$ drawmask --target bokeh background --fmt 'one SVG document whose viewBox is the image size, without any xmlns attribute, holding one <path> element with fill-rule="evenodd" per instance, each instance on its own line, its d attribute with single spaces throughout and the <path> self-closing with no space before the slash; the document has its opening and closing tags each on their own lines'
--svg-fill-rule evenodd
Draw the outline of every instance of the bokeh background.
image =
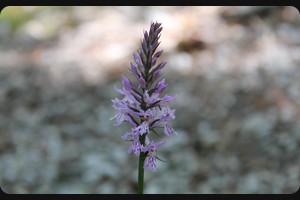
<svg viewBox="0 0 300 200">
<path fill-rule="evenodd" d="M 130 144 L 122 140 L 121 135 L 129 129 L 125 126 L 115 127 L 115 121 L 108 121 L 114 114 L 111 99 L 121 96 L 113 89 L 121 86 L 121 74 L 129 74 L 127 68 L 132 60 L 132 54 L 137 50 L 144 30 L 148 30 L 151 21 L 161 22 L 163 27 L 160 49 L 165 50 L 162 59 L 169 62 L 164 70 L 169 95 L 177 95 L 177 99 L 170 104 L 176 111 L 176 118 L 172 124 L 178 135 L 167 138 L 167 143 L 160 148 L 159 156 L 168 162 L 158 162 L 158 170 L 155 174 L 150 170 L 145 171 L 145 193 L 178 193 L 182 194 L 225 193 L 243 194 L 248 193 L 293 193 L 298 190 L 300 181 L 300 30 L 299 11 L 293 7 L 265 7 L 261 6 L 245 7 L 207 7 L 197 6 L 175 7 L 148 6 L 142 7 L 87 7 L 5 7 L 1 12 L 0 23 L 0 187 L 7 193 L 21 194 L 32 193 L 76 194 L 81 193 L 136 193 L 137 167 L 137 157 L 126 152 Z"/>
</svg>

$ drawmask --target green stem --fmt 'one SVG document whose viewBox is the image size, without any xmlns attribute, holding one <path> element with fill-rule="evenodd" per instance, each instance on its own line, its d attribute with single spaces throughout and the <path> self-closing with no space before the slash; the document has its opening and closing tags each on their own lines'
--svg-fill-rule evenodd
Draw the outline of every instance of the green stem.
<svg viewBox="0 0 300 200">
<path fill-rule="evenodd" d="M 145 158 L 145 154 L 144 152 L 140 152 L 139 158 L 138 175 L 138 194 L 143 194 L 144 177 L 144 166 Z M 140 136 L 140 141 L 143 146 L 145 142 L 145 136 L 147 135 L 144 135 Z"/>
<path fill-rule="evenodd" d="M 138 176 L 138 194 L 143 194 L 143 190 L 144 174 L 144 156 L 143 154 L 145 153 L 140 153 L 139 160 Z"/>
</svg>

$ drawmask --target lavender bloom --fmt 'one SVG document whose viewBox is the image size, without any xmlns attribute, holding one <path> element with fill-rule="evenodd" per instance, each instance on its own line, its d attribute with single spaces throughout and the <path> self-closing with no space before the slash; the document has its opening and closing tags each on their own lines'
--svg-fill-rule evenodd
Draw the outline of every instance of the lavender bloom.
<svg viewBox="0 0 300 200">
<path fill-rule="evenodd" d="M 146 147 L 142 148 L 143 153 L 144 152 L 147 152 L 148 154 L 147 158 L 146 159 L 144 167 L 147 168 L 150 164 L 152 168 L 153 173 L 154 172 L 157 170 L 156 165 L 156 154 L 157 148 L 165 143 L 165 141 L 161 141 L 157 143 L 151 142 L 148 147 L 144 148 Z"/>
<path fill-rule="evenodd" d="M 175 110 L 170 110 L 168 103 L 176 98 L 168 95 L 161 97 L 162 93 L 166 90 L 167 86 L 164 79 L 160 79 L 162 73 L 162 69 L 166 66 L 167 62 L 164 61 L 157 64 L 158 58 L 162 55 L 163 51 L 155 52 L 160 43 L 159 40 L 162 29 L 161 24 L 156 22 L 152 22 L 150 28 L 149 32 L 145 31 L 143 41 L 142 39 L 140 49 L 133 56 L 134 63 L 130 63 L 129 69 L 136 81 L 136 87 L 124 74 L 122 78 L 123 89 L 114 88 L 125 97 L 121 99 L 116 98 L 112 100 L 113 107 L 118 113 L 110 119 L 118 118 L 117 119 L 116 127 L 120 125 L 124 122 L 128 122 L 132 127 L 130 132 L 125 133 L 122 137 L 125 140 L 131 141 L 131 145 L 128 150 L 128 153 L 133 153 L 138 156 L 142 153 L 145 155 L 144 169 L 151 165 L 152 170 L 156 172 L 156 158 L 157 148 L 165 143 L 165 141 L 154 142 L 151 138 L 151 132 L 156 133 L 163 129 L 163 133 L 167 136 L 171 136 L 175 132 L 170 123 L 171 120 L 175 119 Z M 161 129 L 155 130 L 158 128 L 163 128 Z"/>
</svg>

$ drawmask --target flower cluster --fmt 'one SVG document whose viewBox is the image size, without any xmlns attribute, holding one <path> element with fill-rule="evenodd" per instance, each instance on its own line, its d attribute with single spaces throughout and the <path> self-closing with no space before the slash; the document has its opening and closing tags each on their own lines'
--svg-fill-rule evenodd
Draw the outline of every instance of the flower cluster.
<svg viewBox="0 0 300 200">
<path fill-rule="evenodd" d="M 133 54 L 134 64 L 130 63 L 129 69 L 136 81 L 136 87 L 124 74 L 122 79 L 123 89 L 114 88 L 125 97 L 121 99 L 116 98 L 112 100 L 114 109 L 117 110 L 117 114 L 113 117 L 111 119 L 117 118 L 116 126 L 120 126 L 122 122 L 128 122 L 132 127 L 131 131 L 124 134 L 122 139 L 131 141 L 131 145 L 127 153 L 133 153 L 138 156 L 142 153 L 145 155 L 144 169 L 151 165 L 153 171 L 156 171 L 156 157 L 157 148 L 165 143 L 165 140 L 155 142 L 151 139 L 150 134 L 151 133 L 157 134 L 156 130 L 162 128 L 165 135 L 170 136 L 176 133 L 169 122 L 175 118 L 175 110 L 170 109 L 168 103 L 176 98 L 172 96 L 164 95 L 162 98 L 162 94 L 166 89 L 167 85 L 162 77 L 162 69 L 166 66 L 166 61 L 156 64 L 158 59 L 162 54 L 163 50 L 156 52 L 156 50 L 160 43 L 159 40 L 162 29 L 161 24 L 152 22 L 150 28 L 149 32 L 145 31 L 143 39 L 139 50 Z"/>
</svg>

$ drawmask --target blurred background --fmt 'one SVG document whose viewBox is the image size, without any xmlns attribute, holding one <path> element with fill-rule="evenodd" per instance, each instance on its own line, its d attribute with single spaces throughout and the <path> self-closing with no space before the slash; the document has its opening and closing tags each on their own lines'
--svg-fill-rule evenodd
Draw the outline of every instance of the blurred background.
<svg viewBox="0 0 300 200">
<path fill-rule="evenodd" d="M 122 97 L 113 88 L 121 86 L 121 74 L 129 74 L 127 68 L 133 59 L 132 55 L 138 48 L 144 30 L 148 30 L 151 21 L 159 21 L 163 26 L 160 49 L 165 50 L 161 60 L 169 62 L 163 71 L 168 85 L 167 94 L 178 96 L 170 106 L 176 110 L 176 118 L 172 123 L 178 135 L 167 138 L 167 143 L 160 148 L 159 156 L 168 162 L 158 162 L 158 170 L 155 174 L 149 169 L 145 171 L 145 193 L 178 193 L 182 194 L 225 193 L 243 194 L 248 193 L 293 193 L 298 190 L 300 181 L 300 43 L 300 21 L 298 9 L 291 7 L 265 7 L 261 6 L 245 7 L 204 7 L 200 6 L 174 7 L 147 6 L 143 7 L 4 7 L 0 17 L 0 183 L 4 192 L 18 194 L 35 193 L 73 194 L 88 193 L 136 193 L 137 169 L 137 156 L 126 153 L 130 144 L 122 140 L 121 135 L 129 129 L 125 126 L 115 127 L 115 121 L 108 121 L 115 113 L 110 99 Z"/>
</svg>

